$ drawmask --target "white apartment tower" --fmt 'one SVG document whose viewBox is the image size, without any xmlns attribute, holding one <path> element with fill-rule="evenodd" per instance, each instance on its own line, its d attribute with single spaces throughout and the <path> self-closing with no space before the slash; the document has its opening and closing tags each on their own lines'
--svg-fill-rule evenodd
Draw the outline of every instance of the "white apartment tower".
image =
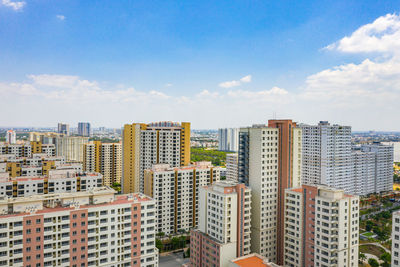
<svg viewBox="0 0 400 267">
<path fill-rule="evenodd" d="M 200 208 L 198 228 L 191 231 L 191 266 L 195 267 L 206 266 L 216 266 L 227 267 L 232 259 L 250 254 L 251 211 L 251 190 L 243 184 L 224 182 L 218 182 L 211 185 L 200 188 L 199 197 Z"/>
<path fill-rule="evenodd" d="M 218 150 L 223 151 L 227 151 L 238 152 L 239 130 L 238 128 L 222 128 L 218 130 L 218 142 L 219 140 Z"/>
<path fill-rule="evenodd" d="M 287 189 L 285 199 L 285 217 L 284 221 L 285 229 L 285 259 L 284 266 L 291 267 L 320 267 L 327 266 L 358 267 L 358 262 L 359 217 L 359 200 L 358 196 L 346 195 L 343 190 L 339 190 L 323 186 L 315 186 L 303 185 L 302 187 Z"/>
<path fill-rule="evenodd" d="M 351 176 L 352 178 L 351 133 L 351 126 L 330 125 L 327 121 L 322 121 L 317 125 L 299 125 L 302 129 L 302 140 L 303 144 L 302 161 L 302 183 L 311 185 L 324 184 L 336 188 L 343 189 L 347 192 L 351 192 L 353 186 Z"/>
<path fill-rule="evenodd" d="M 89 138 L 87 137 L 71 136 L 66 136 L 62 137 L 56 137 L 56 148 L 57 156 L 62 156 L 68 161 L 83 162 L 83 156 L 84 144 L 88 143 L 89 142 Z"/>
<path fill-rule="evenodd" d="M 162 232 L 168 235 L 174 233 L 178 233 L 182 231 L 188 231 L 192 228 L 197 226 L 198 222 L 199 206 L 199 189 L 204 186 L 220 181 L 220 168 L 211 166 L 211 162 L 196 162 L 194 165 L 172 168 L 167 164 L 156 164 L 149 170 L 145 170 L 144 176 L 144 193 L 153 198 L 156 202 L 156 224 L 157 232 Z"/>
<path fill-rule="evenodd" d="M 394 150 L 393 146 L 389 145 L 384 145 L 378 142 L 375 143 L 362 145 L 361 150 L 365 153 L 372 153 L 374 158 L 373 165 L 374 163 L 374 178 L 373 182 L 374 186 L 374 191 L 365 193 L 376 193 L 392 191 L 393 189 L 393 172 Z"/>
<path fill-rule="evenodd" d="M 238 180 L 238 154 L 236 153 L 229 153 L 231 154 L 226 154 L 226 178 L 227 180 L 237 182 Z"/>
</svg>

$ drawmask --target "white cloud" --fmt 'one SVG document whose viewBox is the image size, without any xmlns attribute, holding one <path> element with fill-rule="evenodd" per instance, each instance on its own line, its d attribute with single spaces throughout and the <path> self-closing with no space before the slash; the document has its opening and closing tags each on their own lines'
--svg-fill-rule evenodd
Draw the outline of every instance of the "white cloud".
<svg viewBox="0 0 400 267">
<path fill-rule="evenodd" d="M 172 83 L 168 83 L 164 85 L 166 86 L 164 87 L 170 87 L 174 85 Z"/>
<path fill-rule="evenodd" d="M 326 49 L 331 50 L 336 50 L 341 52 L 354 53 L 383 52 L 394 53 L 398 53 L 400 48 L 400 16 L 396 14 L 388 14 L 377 18 L 374 22 L 362 26 L 355 31 L 349 36 L 343 38 L 337 42 L 327 46 Z"/>
<path fill-rule="evenodd" d="M 26 4 L 26 2 L 24 1 L 17 1 L 5 0 L 1 0 L 1 4 L 7 7 L 9 7 L 16 11 L 21 11 Z"/>
<path fill-rule="evenodd" d="M 56 15 L 56 18 L 62 21 L 64 21 L 66 17 L 63 15 Z"/>
<path fill-rule="evenodd" d="M 237 87 L 241 85 L 243 83 L 247 83 L 251 82 L 252 78 L 252 76 L 251 75 L 247 75 L 239 80 L 228 81 L 220 83 L 219 86 L 223 88 L 228 88 Z"/>
<path fill-rule="evenodd" d="M 244 83 L 248 83 L 251 82 L 252 78 L 252 76 L 250 75 L 248 75 L 244 77 L 239 80 Z"/>
</svg>

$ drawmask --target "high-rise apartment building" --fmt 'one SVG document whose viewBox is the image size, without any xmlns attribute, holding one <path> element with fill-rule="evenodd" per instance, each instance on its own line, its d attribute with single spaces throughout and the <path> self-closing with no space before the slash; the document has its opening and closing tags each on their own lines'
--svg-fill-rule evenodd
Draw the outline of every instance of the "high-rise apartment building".
<svg viewBox="0 0 400 267">
<path fill-rule="evenodd" d="M 392 213 L 392 229 L 391 238 L 392 242 L 391 255 L 391 266 L 394 267 L 399 267 L 400 265 L 400 211 L 397 211 Z"/>
<path fill-rule="evenodd" d="M 110 186 L 114 183 L 121 183 L 122 171 L 122 143 L 103 143 L 100 141 L 94 141 L 84 145 L 83 168 L 85 171 L 96 172 L 103 174 L 104 184 Z"/>
<path fill-rule="evenodd" d="M 182 231 L 188 231 L 192 228 L 198 226 L 199 214 L 199 188 L 220 181 L 220 168 L 212 166 L 211 162 L 196 162 L 194 165 L 172 168 L 167 164 L 156 164 L 149 170 L 145 170 L 144 177 L 144 193 L 153 198 L 156 202 L 156 224 L 157 232 L 162 232 L 168 235 L 174 233 L 178 233 Z"/>
<path fill-rule="evenodd" d="M 58 123 L 57 132 L 61 134 L 63 134 L 67 136 L 69 136 L 70 132 L 69 131 L 69 124 L 62 123 Z"/>
<path fill-rule="evenodd" d="M 78 125 L 78 135 L 80 136 L 84 136 L 89 137 L 91 133 L 91 128 L 90 123 L 86 122 L 79 122 Z"/>
<path fill-rule="evenodd" d="M 226 154 L 226 179 L 230 181 L 234 181 L 237 182 L 238 180 L 238 154 L 236 153 L 228 153 L 230 154 Z"/>
<path fill-rule="evenodd" d="M 43 144 L 51 144 L 55 145 L 56 143 L 56 138 L 64 136 L 64 134 L 62 134 L 51 132 L 30 132 L 29 135 L 29 141 L 41 142 Z"/>
<path fill-rule="evenodd" d="M 187 166 L 190 162 L 190 123 L 186 122 L 179 123 L 169 122 L 157 122 L 159 123 L 141 124 L 142 123 L 125 124 L 123 131 L 123 165 L 122 190 L 124 193 L 137 192 L 143 192 L 144 188 L 144 170 L 152 168 L 153 164 L 162 163 L 168 164 L 172 167 Z"/>
<path fill-rule="evenodd" d="M 358 267 L 359 211 L 359 197 L 345 194 L 343 190 L 339 190 L 323 186 L 315 186 L 303 185 L 302 187 L 287 189 L 285 196 L 285 217 L 282 224 L 285 226 L 284 244 L 284 266 L 291 267 L 337 266 Z"/>
<path fill-rule="evenodd" d="M 57 156 L 62 156 L 67 160 L 65 161 L 83 162 L 84 150 L 84 144 L 86 144 L 90 141 L 88 137 L 73 136 L 65 136 L 63 137 L 57 137 L 56 140 L 56 148 Z"/>
<path fill-rule="evenodd" d="M 327 121 L 322 121 L 317 125 L 301 125 L 302 130 L 303 146 L 302 183 L 311 185 L 324 184 L 334 188 L 344 189 L 346 192 L 350 192 L 352 188 L 352 175 L 351 136 L 351 126 L 330 125 Z"/>
<path fill-rule="evenodd" d="M 5 198 L 0 201 L 0 230 L 2 253 L 6 257 L 0 257 L 0 266 L 69 266 L 135 266 L 158 267 L 158 251 L 155 245 L 155 205 L 153 200 L 141 194 L 125 195 L 115 195 L 115 190 L 103 187 L 94 189 L 88 192 L 64 193 L 59 193 L 47 195 L 38 195 L 11 199 Z"/>
<path fill-rule="evenodd" d="M 312 185 L 324 184 L 331 187 L 345 190 L 346 193 L 360 195 L 385 192 L 392 190 L 393 160 L 393 147 L 380 144 L 364 144 L 358 147 L 352 147 L 351 140 L 351 126 L 332 125 L 325 121 L 321 121 L 318 125 L 314 126 L 310 125 L 301 125 L 303 132 L 303 150 L 302 157 L 303 161 L 302 174 L 302 183 Z"/>
<path fill-rule="evenodd" d="M 238 151 L 239 133 L 239 129 L 237 128 L 222 128 L 218 130 L 218 150 L 223 151 L 227 151 L 236 152 Z"/>
<path fill-rule="evenodd" d="M 251 250 L 267 258 L 271 261 L 281 265 L 283 260 L 283 245 L 284 225 L 280 223 L 284 218 L 284 190 L 287 188 L 295 187 L 300 185 L 301 170 L 301 129 L 297 127 L 295 123 L 290 120 L 270 120 L 268 126 L 264 125 L 256 125 L 250 128 L 241 128 L 239 134 L 239 148 L 238 159 L 239 181 L 244 183 L 250 187 L 252 191 L 252 219 L 251 242 Z"/>
<path fill-rule="evenodd" d="M 251 227 L 250 223 L 251 213 L 251 190 L 243 184 L 224 182 L 219 182 L 208 186 L 200 188 L 199 197 L 200 210 L 198 228 L 191 230 L 190 255 L 190 262 L 192 267 L 204 267 L 218 266 L 225 267 L 229 266 L 229 261 L 236 258 L 250 254 L 250 237 Z"/>
<path fill-rule="evenodd" d="M 6 143 L 9 144 L 15 144 L 16 142 L 16 132 L 13 130 L 8 130 L 6 133 Z"/>
<path fill-rule="evenodd" d="M 374 174 L 374 192 L 364 192 L 367 193 L 378 193 L 392 191 L 393 189 L 393 166 L 394 150 L 393 146 L 389 145 L 384 145 L 378 142 L 370 144 L 363 144 L 360 149 L 365 153 L 373 153 L 374 157 L 374 161 L 373 161 L 375 173 Z"/>
</svg>

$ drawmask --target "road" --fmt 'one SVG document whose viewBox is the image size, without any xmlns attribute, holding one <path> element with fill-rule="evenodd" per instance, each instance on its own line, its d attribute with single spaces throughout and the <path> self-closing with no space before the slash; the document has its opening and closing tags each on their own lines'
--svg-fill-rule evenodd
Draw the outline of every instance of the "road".
<svg viewBox="0 0 400 267">
<path fill-rule="evenodd" d="M 180 267 L 182 264 L 187 263 L 189 262 L 189 258 L 185 258 L 185 260 L 182 256 L 182 252 L 178 253 L 171 253 L 167 255 L 163 256 L 159 256 L 159 267 Z"/>
<path fill-rule="evenodd" d="M 367 216 L 370 216 L 375 215 L 382 212 L 387 211 L 393 208 L 400 206 L 400 202 L 395 202 L 393 205 L 393 206 L 382 209 L 379 210 L 371 213 L 360 216 L 360 219 L 364 220 L 365 218 L 366 220 Z"/>
</svg>

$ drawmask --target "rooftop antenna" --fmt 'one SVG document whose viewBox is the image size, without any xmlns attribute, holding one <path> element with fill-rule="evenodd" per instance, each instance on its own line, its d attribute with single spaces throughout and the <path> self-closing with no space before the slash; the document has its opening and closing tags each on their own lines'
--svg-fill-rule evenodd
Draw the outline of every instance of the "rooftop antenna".
<svg viewBox="0 0 400 267">
<path fill-rule="evenodd" d="M 276 120 L 276 113 L 277 112 L 273 111 L 273 119 Z"/>
</svg>

